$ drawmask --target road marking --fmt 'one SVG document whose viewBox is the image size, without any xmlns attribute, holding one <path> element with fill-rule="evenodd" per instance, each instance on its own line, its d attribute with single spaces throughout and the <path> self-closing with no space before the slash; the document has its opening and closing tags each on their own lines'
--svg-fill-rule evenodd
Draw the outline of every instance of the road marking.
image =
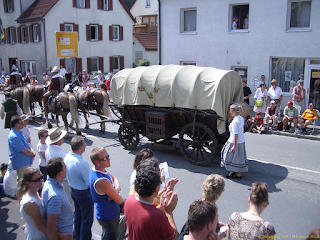
<svg viewBox="0 0 320 240">
<path fill-rule="evenodd" d="M 268 164 L 272 164 L 280 166 L 291 169 L 303 171 L 313 173 L 320 174 L 320 172 L 319 171 L 315 171 L 307 169 L 305 169 L 297 167 L 289 166 L 287 165 L 277 164 L 270 162 L 265 161 L 256 159 L 248 159 L 251 160 L 259 162 Z"/>
</svg>

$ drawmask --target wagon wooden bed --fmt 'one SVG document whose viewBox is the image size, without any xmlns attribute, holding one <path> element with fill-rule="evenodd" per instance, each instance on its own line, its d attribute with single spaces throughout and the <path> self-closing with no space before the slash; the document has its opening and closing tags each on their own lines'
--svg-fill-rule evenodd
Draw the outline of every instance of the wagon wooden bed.
<svg viewBox="0 0 320 240">
<path fill-rule="evenodd" d="M 139 144 L 140 134 L 146 137 L 155 144 L 174 148 L 175 142 L 179 142 L 179 148 L 183 156 L 192 163 L 196 165 L 208 165 L 219 152 L 221 146 L 225 143 L 229 136 L 227 129 L 228 108 L 231 103 L 238 102 L 244 109 L 245 114 L 249 113 L 247 105 L 241 102 L 243 98 L 242 78 L 235 72 L 210 68 L 192 66 L 164 65 L 121 70 L 113 77 L 111 83 L 111 96 L 114 103 L 113 107 L 121 114 L 121 122 L 118 132 L 119 142 L 127 149 L 134 149 Z"/>
</svg>

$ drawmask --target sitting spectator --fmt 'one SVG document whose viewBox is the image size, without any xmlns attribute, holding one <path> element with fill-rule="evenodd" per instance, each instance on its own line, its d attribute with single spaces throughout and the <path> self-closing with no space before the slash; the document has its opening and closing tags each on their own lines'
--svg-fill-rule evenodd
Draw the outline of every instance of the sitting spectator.
<svg viewBox="0 0 320 240">
<path fill-rule="evenodd" d="M 269 120 L 272 120 L 273 122 L 273 129 L 277 129 L 276 128 L 278 121 L 278 116 L 277 118 L 278 112 L 278 107 L 276 106 L 276 102 L 273 100 L 270 101 L 270 106 L 267 107 L 266 111 L 265 120 L 267 125 L 267 129 L 269 129 Z"/>
<path fill-rule="evenodd" d="M 150 161 L 152 159 L 148 159 L 143 162 L 144 166 L 140 166 L 137 172 L 135 183 L 135 189 L 138 195 L 133 195 L 129 196 L 124 205 L 124 209 L 129 236 L 129 240 L 145 240 L 166 239 L 170 240 L 172 239 L 176 240 L 178 236 L 176 225 L 172 213 L 176 206 L 178 201 L 178 195 L 169 190 L 162 194 L 161 199 L 161 203 L 157 209 L 153 204 L 153 199 L 157 196 L 160 189 L 161 180 L 160 177 L 160 169 L 157 167 Z"/>
<path fill-rule="evenodd" d="M 257 239 L 272 239 L 276 233 L 273 226 L 268 222 L 264 221 L 260 216 L 260 215 L 269 203 L 268 198 L 268 187 L 266 183 L 252 183 L 251 193 L 249 199 L 249 211 L 240 213 L 237 212 L 233 213 L 229 219 L 228 225 L 229 227 L 228 235 L 228 239 L 236 240 Z"/>
<path fill-rule="evenodd" d="M 220 239 L 215 231 L 218 219 L 217 209 L 215 205 L 207 201 L 197 200 L 192 203 L 189 208 L 188 215 L 188 220 L 189 232 L 183 232 L 179 235 L 178 240 L 189 240 Z"/>
<path fill-rule="evenodd" d="M 225 183 L 223 177 L 217 174 L 210 174 L 206 179 L 202 185 L 202 201 L 207 201 L 213 204 L 216 208 L 216 214 L 218 210 L 218 209 L 216 205 L 216 201 L 218 200 L 225 189 Z M 217 218 L 217 222 L 216 227 L 214 230 L 215 233 L 221 232 L 221 233 L 217 238 L 218 240 L 223 238 L 227 236 L 227 230 L 228 228 L 226 224 L 218 221 L 218 216 Z M 189 223 L 188 225 L 189 219 L 184 225 L 181 231 L 181 233 L 188 234 L 190 230 Z"/>
<path fill-rule="evenodd" d="M 2 163 L 1 166 L 1 172 L 0 179 L 0 183 L 3 183 L 3 179 L 5 175 L 6 171 L 7 173 L 8 164 L 4 163 Z"/>
<path fill-rule="evenodd" d="M 263 124 L 263 116 L 262 112 L 256 112 L 256 117 L 255 115 L 254 122 L 255 126 L 252 129 L 253 132 L 256 132 L 260 134 L 263 132 L 265 132 L 265 128 Z"/>
<path fill-rule="evenodd" d="M 96 217 L 98 221 L 102 228 L 102 232 L 101 237 L 102 240 L 116 240 L 118 235 L 118 230 L 120 209 L 120 205 L 122 201 L 122 197 L 119 190 L 121 190 L 119 181 L 106 170 L 106 168 L 110 167 L 110 158 L 105 148 L 99 147 L 95 147 L 92 151 L 90 155 L 90 159 L 94 165 L 90 171 L 89 175 L 90 187 L 92 198 L 96 208 Z"/>
<path fill-rule="evenodd" d="M 3 181 L 4 194 L 7 196 L 14 198 L 16 198 L 17 186 L 17 171 L 13 169 L 11 162 L 9 160 L 7 171 L 4 176 Z"/>
<path fill-rule="evenodd" d="M 287 102 L 287 106 L 284 109 L 284 116 L 282 121 L 283 125 L 283 130 L 281 131 L 285 132 L 286 130 L 287 124 L 289 121 L 293 121 L 294 125 L 295 132 L 296 134 L 300 132 L 298 128 L 297 128 L 299 112 L 297 108 L 294 105 L 293 107 L 293 103 L 291 100 Z"/>
<path fill-rule="evenodd" d="M 306 127 L 319 117 L 316 111 L 315 111 L 312 103 L 310 103 L 309 106 L 309 108 L 304 111 L 302 115 L 301 114 L 302 119 L 299 120 L 300 125 L 302 126 L 302 130 L 305 131 L 306 131 Z"/>
</svg>

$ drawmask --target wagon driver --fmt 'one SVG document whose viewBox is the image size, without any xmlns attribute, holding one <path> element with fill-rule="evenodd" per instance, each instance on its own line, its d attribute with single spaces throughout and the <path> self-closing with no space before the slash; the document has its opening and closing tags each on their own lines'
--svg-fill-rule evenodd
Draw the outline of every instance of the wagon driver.
<svg viewBox="0 0 320 240">
<path fill-rule="evenodd" d="M 49 87 L 48 92 L 45 93 L 43 97 L 43 101 L 46 113 L 47 112 L 48 112 L 47 100 L 50 95 L 54 96 L 53 97 L 57 96 L 60 92 L 62 92 L 65 85 L 65 82 L 63 78 L 60 74 L 60 70 L 56 65 L 52 70 L 51 72 L 53 76 L 49 84 Z"/>
<path fill-rule="evenodd" d="M 9 83 L 9 87 L 6 88 L 7 91 L 9 91 L 21 86 L 23 86 L 23 83 L 22 76 L 18 71 L 18 69 L 15 64 L 14 66 L 13 64 L 12 69 L 12 73 L 10 74 Z"/>
</svg>

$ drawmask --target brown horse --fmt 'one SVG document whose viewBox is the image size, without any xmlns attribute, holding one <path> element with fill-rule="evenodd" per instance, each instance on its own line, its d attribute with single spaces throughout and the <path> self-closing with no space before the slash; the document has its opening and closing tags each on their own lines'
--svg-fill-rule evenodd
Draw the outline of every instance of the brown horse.
<svg viewBox="0 0 320 240">
<path fill-rule="evenodd" d="M 95 110 L 100 117 L 101 121 L 105 120 L 106 118 L 102 116 L 110 117 L 109 100 L 108 96 L 106 91 L 102 89 L 98 89 L 84 90 L 81 87 L 78 86 L 74 87 L 73 92 L 77 98 L 78 102 L 78 108 L 82 111 L 86 121 L 86 125 L 85 128 L 89 129 L 89 123 L 87 118 L 87 114 L 89 110 Z M 105 122 L 100 122 L 101 132 L 105 132 Z M 71 127 L 73 122 L 71 120 Z"/>
<path fill-rule="evenodd" d="M 75 121 L 76 125 L 76 131 L 77 135 L 81 135 L 81 132 L 79 128 L 79 115 L 77 107 L 77 102 L 76 98 L 73 93 L 71 93 L 61 92 L 61 93 L 54 97 L 48 98 L 48 108 L 49 112 L 55 115 L 56 115 L 56 121 L 57 127 L 59 127 L 58 122 L 58 116 L 61 115 L 64 122 L 65 128 L 67 132 L 66 138 L 68 138 L 69 137 L 68 128 L 67 116 L 70 111 L 71 115 L 72 121 Z M 52 128 L 52 126 L 48 119 L 48 112 L 45 112 L 46 121 L 48 128 Z"/>
</svg>

